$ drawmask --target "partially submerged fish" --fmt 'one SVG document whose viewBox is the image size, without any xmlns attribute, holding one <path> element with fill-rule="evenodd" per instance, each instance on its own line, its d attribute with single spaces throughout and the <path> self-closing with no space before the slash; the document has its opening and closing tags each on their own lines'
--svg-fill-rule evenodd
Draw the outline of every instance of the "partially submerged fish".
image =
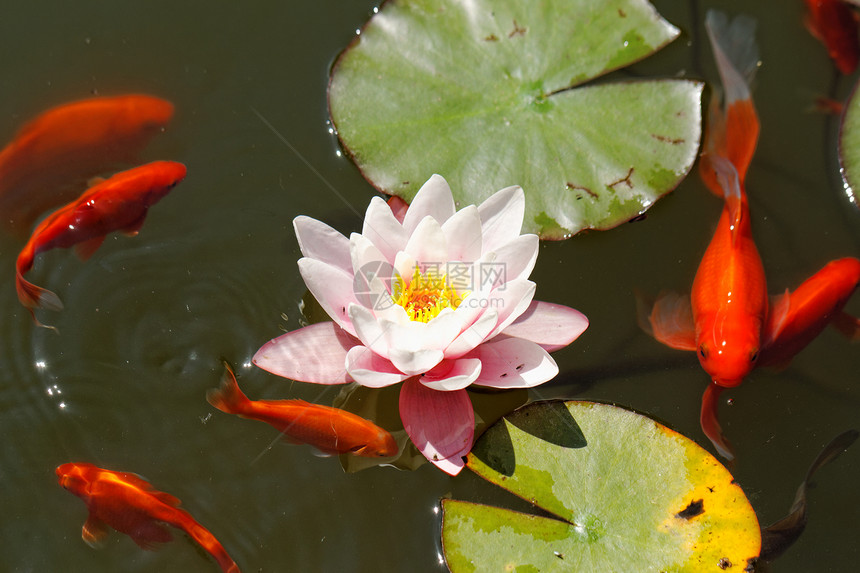
<svg viewBox="0 0 860 573">
<path fill-rule="evenodd" d="M 88 179 L 116 169 L 119 165 L 136 163 L 138 154 L 154 135 L 161 132 L 173 116 L 174 106 L 168 101 L 148 95 L 132 94 L 114 97 L 96 97 L 64 104 L 46 111 L 22 127 L 13 139 L 0 153 L 0 223 L 19 233 L 25 232 L 42 212 L 69 201 L 78 193 Z"/>
<path fill-rule="evenodd" d="M 226 364 L 221 388 L 207 392 L 207 401 L 219 410 L 245 418 L 266 422 L 281 432 L 288 441 L 308 444 L 325 453 L 332 454 L 350 453 L 367 457 L 388 457 L 396 454 L 399 448 L 390 433 L 370 421 L 344 410 L 311 403 L 301 400 L 251 400 L 241 391 L 231 368 Z"/>
<path fill-rule="evenodd" d="M 136 235 L 143 224 L 149 208 L 167 194 L 187 174 L 184 164 L 168 161 L 157 161 L 116 174 L 95 185 L 74 201 L 54 212 L 40 223 L 19 255 L 16 264 L 16 289 L 20 301 L 30 312 L 36 324 L 44 327 L 35 317 L 32 309 L 39 308 L 61 310 L 64 306 L 55 293 L 28 282 L 23 276 L 33 265 L 34 259 L 39 253 L 55 248 L 75 247 L 76 252 L 82 260 L 86 260 L 99 247 L 110 232 L 121 231 L 129 235 Z"/>
<path fill-rule="evenodd" d="M 107 536 L 109 527 L 128 535 L 143 549 L 153 549 L 156 543 L 163 543 L 172 540 L 172 535 L 165 525 L 169 525 L 185 531 L 189 536 L 214 558 L 225 573 L 239 573 L 239 568 L 216 538 L 187 512 L 179 507 L 180 501 L 172 495 L 154 489 L 151 484 L 136 474 L 103 469 L 88 463 L 67 463 L 55 468 L 60 485 L 82 499 L 86 503 L 89 513 L 82 530 L 82 539 L 94 548 Z"/>
</svg>

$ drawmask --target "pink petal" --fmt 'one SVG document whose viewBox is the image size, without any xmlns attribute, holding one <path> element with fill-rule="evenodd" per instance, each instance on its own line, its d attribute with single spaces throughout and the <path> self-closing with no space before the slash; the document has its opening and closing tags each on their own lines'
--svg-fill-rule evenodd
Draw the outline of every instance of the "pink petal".
<svg viewBox="0 0 860 573">
<path fill-rule="evenodd" d="M 306 257 L 322 261 L 348 273 L 352 273 L 352 266 L 349 254 L 349 241 L 340 233 L 328 225 L 317 220 L 306 216 L 298 216 L 293 221 L 293 225 L 302 254 Z"/>
<path fill-rule="evenodd" d="M 587 317 L 579 311 L 572 308 L 551 303 L 533 300 L 527 310 L 501 332 L 504 334 L 537 343 L 548 352 L 552 352 L 568 345 L 579 337 L 587 328 L 589 324 Z"/>
<path fill-rule="evenodd" d="M 485 253 L 495 250 L 520 235 L 525 209 L 525 200 L 523 190 L 518 186 L 513 186 L 498 191 L 483 202 L 478 208 L 482 223 L 483 249 Z"/>
<path fill-rule="evenodd" d="M 374 197 L 371 201 L 366 213 L 361 234 L 373 243 L 383 254 L 389 263 L 393 263 L 396 253 L 404 248 L 409 236 L 389 206 L 380 197 Z"/>
<path fill-rule="evenodd" d="M 446 261 L 462 261 L 470 263 L 478 260 L 482 253 L 482 239 L 481 222 L 477 209 L 474 205 L 470 205 L 457 212 L 442 225 L 441 229 L 446 238 L 448 248 Z"/>
<path fill-rule="evenodd" d="M 413 378 L 406 381 L 401 387 L 399 401 L 400 415 L 406 431 L 413 443 L 426 458 L 448 474 L 455 475 L 465 466 L 462 457 L 468 453 L 471 448 L 474 434 L 474 412 L 466 390 L 443 392 L 431 390 Z"/>
<path fill-rule="evenodd" d="M 315 259 L 305 257 L 298 260 L 299 270 L 309 290 L 329 316 L 342 328 L 354 337 L 355 331 L 348 316 L 349 305 L 358 303 L 354 293 L 354 277 L 331 265 Z"/>
<path fill-rule="evenodd" d="M 378 388 L 388 386 L 405 380 L 409 376 L 400 372 L 387 360 L 377 355 L 367 348 L 359 344 L 350 349 L 346 356 L 346 368 L 353 380 L 363 386 Z"/>
<path fill-rule="evenodd" d="M 341 384 L 353 381 L 344 366 L 348 350 L 361 343 L 332 322 L 324 322 L 307 326 L 280 336 L 264 344 L 254 355 L 253 362 L 256 366 L 277 375 L 294 380 L 322 384 Z"/>
<path fill-rule="evenodd" d="M 518 338 L 509 338 L 502 335 L 478 347 L 466 356 L 481 359 L 482 367 L 480 374 L 474 383 L 478 385 L 499 388 L 528 388 L 544 383 L 557 375 L 558 367 L 549 354 L 536 343 Z"/>
<path fill-rule="evenodd" d="M 390 197 L 386 203 L 390 208 L 392 213 L 398 222 L 402 223 L 409 206 L 403 199 L 395 195 Z"/>
<path fill-rule="evenodd" d="M 422 219 L 429 215 L 441 224 L 454 214 L 455 208 L 451 190 L 444 178 L 439 175 L 434 174 L 419 190 L 410 205 L 403 220 L 403 227 L 409 236 L 413 233 Z"/>
<path fill-rule="evenodd" d="M 431 370 L 419 377 L 419 381 L 425 386 L 436 391 L 453 391 L 465 388 L 477 379 L 482 369 L 482 365 L 480 359 L 459 359 L 457 360 L 444 360 Z"/>
</svg>

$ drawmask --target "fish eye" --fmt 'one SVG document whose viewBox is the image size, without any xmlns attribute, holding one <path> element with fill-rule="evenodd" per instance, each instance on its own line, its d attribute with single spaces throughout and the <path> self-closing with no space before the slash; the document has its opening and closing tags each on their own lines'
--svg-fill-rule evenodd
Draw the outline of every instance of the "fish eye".
<svg viewBox="0 0 860 573">
<path fill-rule="evenodd" d="M 758 349 L 753 349 L 750 354 L 750 362 L 754 362 L 757 360 L 758 356 Z"/>
<path fill-rule="evenodd" d="M 701 344 L 699 348 L 699 355 L 703 358 L 707 358 L 708 354 L 707 350 L 704 344 Z"/>
</svg>

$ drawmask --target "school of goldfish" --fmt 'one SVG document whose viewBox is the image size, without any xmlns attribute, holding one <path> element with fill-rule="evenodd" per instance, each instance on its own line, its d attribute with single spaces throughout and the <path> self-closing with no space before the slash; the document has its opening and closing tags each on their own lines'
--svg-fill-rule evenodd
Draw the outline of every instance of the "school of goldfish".
<svg viewBox="0 0 860 573">
<path fill-rule="evenodd" d="M 643 316 L 643 326 L 663 345 L 695 352 L 711 381 L 702 398 L 701 425 L 719 453 L 730 460 L 735 456 L 717 421 L 718 398 L 723 389 L 738 386 L 755 367 L 783 368 L 829 324 L 853 340 L 860 338 L 860 321 L 842 310 L 860 282 L 860 260 L 851 256 L 830 262 L 793 291 L 769 298 L 763 263 L 753 240 L 745 180 L 757 144 L 759 125 L 749 86 L 759 60 L 754 41 L 754 21 L 740 16 L 730 23 L 720 14 L 709 13 L 705 23 L 722 82 L 722 98 L 713 98 L 699 169 L 706 186 L 722 200 L 722 211 L 714 235 L 701 260 L 689 295 L 663 293 Z M 186 166 L 175 161 L 154 161 L 116 172 L 119 166 L 137 165 L 139 152 L 173 119 L 174 104 L 153 96 L 134 94 L 115 97 L 97 97 L 53 107 L 25 125 L 0 153 L 0 222 L 10 232 L 20 236 L 42 216 L 17 258 L 15 284 L 19 300 L 41 327 L 34 310 L 59 311 L 64 307 L 58 295 L 24 279 L 39 254 L 54 248 L 73 248 L 80 260 L 87 260 L 111 232 L 138 235 L 149 210 L 186 177 Z M 82 529 L 82 540 L 94 546 L 104 539 L 110 527 L 131 537 L 141 548 L 150 549 L 173 538 L 166 525 L 183 530 L 213 558 L 224 572 L 240 571 L 221 543 L 189 514 L 172 495 L 159 491 L 136 474 L 105 469 L 81 462 L 61 464 L 55 471 L 60 485 L 85 501 L 88 515 Z M 325 453 L 380 457 L 396 456 L 399 447 L 390 433 L 372 422 L 346 411 L 297 400 L 250 400 L 242 391 L 230 366 L 226 364 L 221 388 L 208 391 L 205 399 L 219 411 L 271 424 L 287 442 L 308 444 Z M 848 75 L 858 64 L 857 13 L 838 0 L 805 0 L 808 8 L 807 28 L 824 43 L 838 70 Z M 409 206 L 394 197 L 396 211 L 401 217 Z"/>
</svg>

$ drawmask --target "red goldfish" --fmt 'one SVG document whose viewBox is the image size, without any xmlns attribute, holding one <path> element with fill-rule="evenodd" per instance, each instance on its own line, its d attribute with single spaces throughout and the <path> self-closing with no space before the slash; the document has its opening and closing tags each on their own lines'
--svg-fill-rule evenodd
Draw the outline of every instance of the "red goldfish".
<svg viewBox="0 0 860 573">
<path fill-rule="evenodd" d="M 858 17 L 855 11 L 842 0 L 805 0 L 808 9 L 805 22 L 811 34 L 824 44 L 828 51 L 829 55 L 842 74 L 850 74 L 856 69 L 860 55 L 860 41 L 858 41 Z"/>
<path fill-rule="evenodd" d="M 266 422 L 281 432 L 288 441 L 308 444 L 325 453 L 332 454 L 350 453 L 367 457 L 386 457 L 395 455 L 399 448 L 388 431 L 363 418 L 344 410 L 310 403 L 300 400 L 266 400 L 252 401 L 241 391 L 231 368 L 226 364 L 221 388 L 207 392 L 207 401 L 218 410 L 245 418 Z"/>
<path fill-rule="evenodd" d="M 153 488 L 151 484 L 135 474 L 102 469 L 88 463 L 67 463 L 55 468 L 61 486 L 78 496 L 86 503 L 89 513 L 82 530 L 82 539 L 93 547 L 108 534 L 108 526 L 128 535 L 143 549 L 152 549 L 156 543 L 163 543 L 171 540 L 172 536 L 165 524 L 183 530 L 206 551 L 214 557 L 223 571 L 227 573 L 239 573 L 239 568 L 216 538 L 187 512 L 179 508 L 180 502 L 177 498 Z"/>
<path fill-rule="evenodd" d="M 747 81 L 758 62 L 753 37 L 754 21 L 739 16 L 729 27 L 723 16 L 709 12 L 706 23 L 725 91 L 725 111 L 712 105 L 700 170 L 703 180 L 712 191 L 723 194 L 724 205 L 720 221 L 698 269 L 689 299 L 671 293 L 660 296 L 647 318 L 646 326 L 657 340 L 673 348 L 696 351 L 702 366 L 712 379 L 703 396 L 700 421 L 704 431 L 722 456 L 733 459 L 731 447 L 722 434 L 717 418 L 718 397 L 724 388 L 737 386 L 754 367 L 761 366 L 784 366 L 830 323 L 855 339 L 860 331 L 857 319 L 844 313 L 842 309 L 860 281 L 860 260 L 849 258 L 832 261 L 792 293 L 785 293 L 771 305 L 768 300 L 763 266 L 751 235 L 748 206 L 743 180 L 755 149 L 759 127 Z"/>
<path fill-rule="evenodd" d="M 184 164 L 167 161 L 157 161 L 116 174 L 95 185 L 74 201 L 54 212 L 39 224 L 18 257 L 16 265 L 16 288 L 20 302 L 33 313 L 33 308 L 46 308 L 52 310 L 61 310 L 63 305 L 55 293 L 37 286 L 25 280 L 22 276 L 32 267 L 35 255 L 53 248 L 66 248 L 74 246 L 79 257 L 85 260 L 99 247 L 108 233 L 119 230 L 131 235 L 136 235 L 144 222 L 149 207 L 166 195 L 187 174 Z M 33 316 L 36 324 L 42 326 Z"/>
<path fill-rule="evenodd" d="M 97 97 L 66 104 L 50 109 L 25 125 L 0 153 L 0 221 L 20 232 L 28 228 L 37 217 L 46 210 L 69 201 L 87 179 L 113 169 L 120 163 L 137 163 L 137 155 L 155 134 L 159 133 L 171 119 L 174 111 L 173 103 L 147 95 L 126 95 L 115 97 Z"/>
</svg>

